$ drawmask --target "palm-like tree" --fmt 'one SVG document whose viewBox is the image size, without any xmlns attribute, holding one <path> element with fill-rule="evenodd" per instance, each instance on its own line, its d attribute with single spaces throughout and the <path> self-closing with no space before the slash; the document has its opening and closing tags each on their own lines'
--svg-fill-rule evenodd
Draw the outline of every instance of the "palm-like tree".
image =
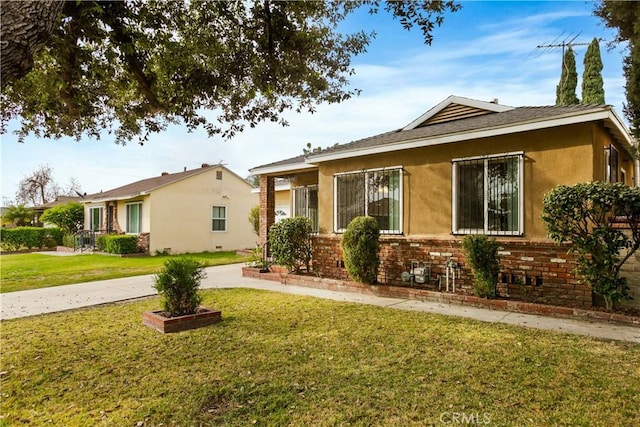
<svg viewBox="0 0 640 427">
<path fill-rule="evenodd" d="M 2 215 L 3 222 L 6 221 L 12 223 L 17 226 L 26 226 L 31 224 L 33 219 L 33 210 L 21 204 L 22 205 L 10 206 L 8 207 L 4 215 Z"/>
</svg>

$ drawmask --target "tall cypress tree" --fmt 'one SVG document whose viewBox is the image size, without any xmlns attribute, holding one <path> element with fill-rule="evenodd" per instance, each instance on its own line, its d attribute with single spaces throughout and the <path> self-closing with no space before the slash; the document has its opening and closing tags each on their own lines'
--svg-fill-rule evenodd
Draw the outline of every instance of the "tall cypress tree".
<svg viewBox="0 0 640 427">
<path fill-rule="evenodd" d="M 603 80 L 601 72 L 603 68 L 598 40 L 594 38 L 588 47 L 584 59 L 584 69 L 582 83 L 582 104 L 605 104 L 605 94 L 603 84 Z"/>
<path fill-rule="evenodd" d="M 577 80 L 577 75 L 575 57 L 572 47 L 569 45 L 564 55 L 563 60 L 561 76 L 560 81 L 556 89 L 556 105 L 572 105 L 580 103 L 576 94 Z"/>
</svg>

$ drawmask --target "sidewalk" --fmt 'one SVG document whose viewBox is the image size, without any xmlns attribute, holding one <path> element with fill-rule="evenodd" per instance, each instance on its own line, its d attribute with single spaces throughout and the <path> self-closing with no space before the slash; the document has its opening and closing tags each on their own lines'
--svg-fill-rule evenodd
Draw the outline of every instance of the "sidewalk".
<svg viewBox="0 0 640 427">
<path fill-rule="evenodd" d="M 489 322 L 511 324 L 540 329 L 591 336 L 598 338 L 626 341 L 640 343 L 640 328 L 620 324 L 563 319 L 479 308 L 413 300 L 381 297 L 349 292 L 338 292 L 312 288 L 279 284 L 271 281 L 242 277 L 240 264 L 235 264 L 207 268 L 207 277 L 202 282 L 202 289 L 219 288 L 249 288 L 309 296 L 347 302 L 352 302 L 399 309 L 418 311 L 469 318 Z M 0 319 L 4 320 L 62 311 L 156 295 L 157 293 L 152 286 L 152 274 L 125 278 L 0 294 Z"/>
</svg>

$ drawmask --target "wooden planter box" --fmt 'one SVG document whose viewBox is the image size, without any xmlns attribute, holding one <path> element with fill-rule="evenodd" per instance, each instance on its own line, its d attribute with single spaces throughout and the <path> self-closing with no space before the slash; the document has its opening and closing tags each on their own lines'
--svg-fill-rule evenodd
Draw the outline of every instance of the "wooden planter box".
<svg viewBox="0 0 640 427">
<path fill-rule="evenodd" d="M 199 308 L 196 314 L 173 317 L 165 317 L 162 310 L 147 312 L 143 313 L 142 320 L 143 324 L 155 329 L 163 333 L 170 333 L 194 329 L 210 325 L 221 321 L 221 311 L 204 308 Z"/>
</svg>

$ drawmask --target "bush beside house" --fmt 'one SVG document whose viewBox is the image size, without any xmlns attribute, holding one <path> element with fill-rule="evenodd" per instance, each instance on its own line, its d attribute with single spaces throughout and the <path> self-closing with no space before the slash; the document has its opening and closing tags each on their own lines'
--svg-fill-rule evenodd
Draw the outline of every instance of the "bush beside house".
<svg viewBox="0 0 640 427">
<path fill-rule="evenodd" d="M 14 228 L 2 228 L 0 231 L 0 245 L 4 251 L 16 251 L 22 248 L 33 249 L 33 248 L 54 247 L 63 243 L 63 234 L 62 230 L 55 228 L 29 227 L 18 227 Z"/>
</svg>

